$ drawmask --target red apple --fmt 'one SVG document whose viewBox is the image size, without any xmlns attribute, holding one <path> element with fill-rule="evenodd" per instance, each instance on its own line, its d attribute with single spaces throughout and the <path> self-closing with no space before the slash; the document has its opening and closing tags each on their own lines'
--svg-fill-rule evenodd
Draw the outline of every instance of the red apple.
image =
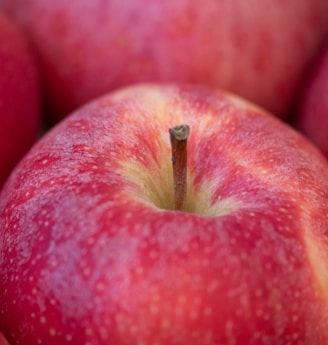
<svg viewBox="0 0 328 345">
<path fill-rule="evenodd" d="M 328 163 L 319 151 L 298 133 L 276 118 L 234 96 L 200 87 L 142 85 L 119 90 L 92 102 L 68 117 L 44 136 L 18 165 L 3 189 L 0 199 L 0 320 L 4 333 L 13 344 L 135 345 L 148 344 L 170 345 L 277 344 L 327 345 L 328 338 Z M 168 128 L 178 124 L 189 124 L 191 131 L 187 146 L 187 192 L 184 211 L 175 211 L 170 140 Z"/>
<path fill-rule="evenodd" d="M 36 65 L 30 49 L 22 34 L 18 30 L 11 22 L 0 13 L 0 189 L 12 169 L 17 162 L 33 143 L 39 130 L 40 120 L 40 92 L 38 75 Z"/>
<path fill-rule="evenodd" d="M 9 345 L 9 344 L 5 338 L 4 337 L 2 333 L 0 331 L 0 345 Z"/>
<path fill-rule="evenodd" d="M 299 117 L 297 121 L 297 128 L 315 144 L 319 147 L 328 159 L 328 78 L 328 42 L 326 48 L 312 75 L 306 89 L 303 95 L 299 110 Z"/>
<path fill-rule="evenodd" d="M 50 108 L 58 119 L 85 102 L 112 89 L 131 83 L 149 81 L 173 81 L 199 83 L 220 87 L 238 94 L 264 107 L 279 116 L 286 116 L 298 90 L 305 70 L 316 55 L 323 38 L 328 32 L 328 0 L 236 0 L 203 0 L 201 6 L 197 0 L 124 0 L 111 1 L 97 0 L 0 0 L 0 6 L 17 19 L 31 39 L 40 57 L 40 63 L 45 80 Z"/>
</svg>

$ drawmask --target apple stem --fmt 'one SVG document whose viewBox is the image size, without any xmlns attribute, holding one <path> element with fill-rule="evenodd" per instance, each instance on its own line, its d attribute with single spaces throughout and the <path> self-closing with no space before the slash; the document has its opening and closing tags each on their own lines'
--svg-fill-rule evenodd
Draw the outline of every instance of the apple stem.
<svg viewBox="0 0 328 345">
<path fill-rule="evenodd" d="M 175 210 L 180 211 L 184 211 L 185 209 L 186 198 L 187 188 L 187 143 L 190 131 L 190 127 L 185 124 L 183 124 L 169 128 L 170 139 L 171 143 L 172 153 L 173 180 L 174 184 Z"/>
</svg>

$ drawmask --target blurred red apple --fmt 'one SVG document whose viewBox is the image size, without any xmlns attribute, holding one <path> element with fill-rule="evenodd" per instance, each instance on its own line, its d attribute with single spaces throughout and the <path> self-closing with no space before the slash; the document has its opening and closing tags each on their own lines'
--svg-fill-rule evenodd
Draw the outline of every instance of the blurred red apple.
<svg viewBox="0 0 328 345">
<path fill-rule="evenodd" d="M 0 6 L 17 19 L 31 39 L 39 55 L 47 89 L 50 108 L 58 119 L 85 102 L 110 90 L 131 83 L 149 81 L 173 81 L 199 83 L 220 87 L 238 94 L 262 106 L 279 116 L 286 116 L 298 90 L 306 69 L 316 54 L 328 28 L 328 0 L 322 0 L 203 0 L 201 4 L 194 0 L 115 0 L 0 0 Z"/>
<path fill-rule="evenodd" d="M 9 344 L 5 338 L 4 337 L 2 333 L 0 331 L 0 345 L 9 345 Z"/>
<path fill-rule="evenodd" d="M 299 117 L 297 120 L 297 128 L 315 144 L 319 147 L 326 157 L 328 158 L 328 43 L 326 48 L 311 77 L 302 97 L 302 99 L 299 110 Z"/>
<path fill-rule="evenodd" d="M 35 62 L 28 45 L 22 35 L 14 25 L 0 13 L 0 189 L 8 175 L 17 162 L 33 143 L 37 136 L 40 124 L 40 107 L 41 103 L 40 96 L 39 80 Z"/>
<path fill-rule="evenodd" d="M 147 344 L 173 345 L 248 344 L 257 345 L 270 344 L 326 345 L 328 341 L 328 163 L 317 149 L 291 128 L 248 103 L 227 94 L 198 87 L 144 85 L 125 89 L 103 97 L 78 110 L 45 135 L 19 164 L 4 187 L 0 200 L 0 324 L 12 344 L 136 345 Z M 177 124 L 188 124 L 191 130 L 187 148 L 187 192 L 184 212 L 174 210 L 171 152 L 168 128 Z"/>
</svg>

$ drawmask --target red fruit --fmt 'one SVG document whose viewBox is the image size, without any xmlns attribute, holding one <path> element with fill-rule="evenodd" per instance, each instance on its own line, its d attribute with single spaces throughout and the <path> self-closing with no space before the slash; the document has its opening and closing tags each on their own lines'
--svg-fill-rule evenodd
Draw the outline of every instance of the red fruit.
<svg viewBox="0 0 328 345">
<path fill-rule="evenodd" d="M 9 344 L 5 338 L 4 337 L 2 333 L 0 331 L 0 345 L 9 345 Z"/>
<path fill-rule="evenodd" d="M 30 147 L 36 139 L 40 126 L 40 107 L 41 105 L 39 79 L 35 62 L 29 47 L 23 36 L 11 22 L 0 13 L 0 189 L 5 180 L 17 162 Z"/>
<path fill-rule="evenodd" d="M 193 87 L 144 85 L 119 91 L 97 100 L 73 114 L 44 136 L 19 164 L 5 186 L 0 197 L 0 323 L 13 345 L 57 344 L 91 345 L 220 345 L 224 344 L 245 345 L 326 345 L 328 340 L 328 164 L 324 157 L 305 139 L 286 125 L 251 105 L 224 93 Z M 168 128 L 181 123 L 189 124 L 191 129 L 188 145 L 186 212 L 174 211 L 171 151 Z"/>
<path fill-rule="evenodd" d="M 312 75 L 301 99 L 299 110 L 299 117 L 297 120 L 297 128 L 315 144 L 324 154 L 328 159 L 328 44 L 327 44 L 322 56 L 314 70 Z"/>
<path fill-rule="evenodd" d="M 37 51 L 45 80 L 50 109 L 54 111 L 57 119 L 61 118 L 78 106 L 93 98 L 118 87 L 136 82 L 155 81 L 171 81 L 201 83 L 223 88 L 238 94 L 266 108 L 276 115 L 286 116 L 300 87 L 305 70 L 311 62 L 328 30 L 328 0 L 203 0 L 201 6 L 198 0 L 110 0 L 0 0 L 0 5 L 15 17 L 29 36 Z"/>
</svg>

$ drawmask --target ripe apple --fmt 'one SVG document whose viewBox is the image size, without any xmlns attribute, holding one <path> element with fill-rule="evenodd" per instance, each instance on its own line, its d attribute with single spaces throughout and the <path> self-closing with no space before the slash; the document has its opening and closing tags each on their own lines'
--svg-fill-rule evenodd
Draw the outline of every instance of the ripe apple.
<svg viewBox="0 0 328 345">
<path fill-rule="evenodd" d="M 315 144 L 320 148 L 324 155 L 328 158 L 328 78 L 328 42 L 326 48 L 326 49 L 314 70 L 306 89 L 303 94 L 301 103 L 299 109 L 299 117 L 297 120 L 297 128 Z"/>
<path fill-rule="evenodd" d="M 9 344 L 5 338 L 4 337 L 2 333 L 0 331 L 0 345 L 9 345 Z"/>
<path fill-rule="evenodd" d="M 36 138 L 40 124 L 40 104 L 41 106 L 40 94 L 39 79 L 35 62 L 31 50 L 20 31 L 0 12 L 0 188 L 16 163 L 30 147 Z"/>
<path fill-rule="evenodd" d="M 0 6 L 14 17 L 22 26 L 37 50 L 46 85 L 49 107 L 55 114 L 55 118 L 59 119 L 83 103 L 110 90 L 132 83 L 149 81 L 201 83 L 226 89 L 244 97 L 264 107 L 276 115 L 286 116 L 302 81 L 305 70 L 316 55 L 323 38 L 328 32 L 328 0 L 322 0 L 234 0 L 203 0 L 201 6 L 197 0 L 167 0 L 161 1 L 139 0 L 72 0 L 0 0 Z"/>
<path fill-rule="evenodd" d="M 12 173 L 0 196 L 0 324 L 12 345 L 59 344 L 126 345 L 157 344 L 162 345 L 283 344 L 326 345 L 328 341 L 328 163 L 315 147 L 290 127 L 256 107 L 232 95 L 203 87 L 145 84 L 122 89 L 100 98 L 79 109 L 46 134 L 29 152 Z M 175 209 L 176 199 L 172 172 L 178 161 L 187 178 L 183 211 Z M 188 124 L 191 131 L 186 145 L 170 145 L 169 128 L 185 128 L 179 124 Z"/>
</svg>

